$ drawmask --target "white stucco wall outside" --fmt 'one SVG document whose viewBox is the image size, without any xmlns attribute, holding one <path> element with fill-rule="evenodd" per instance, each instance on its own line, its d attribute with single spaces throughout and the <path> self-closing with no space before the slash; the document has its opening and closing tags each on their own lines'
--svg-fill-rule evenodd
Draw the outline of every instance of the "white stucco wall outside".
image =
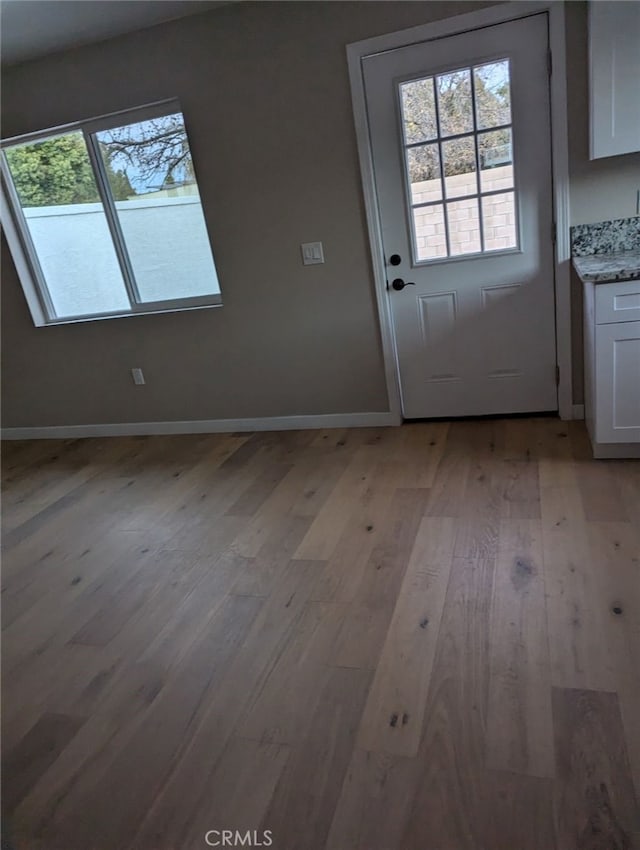
<svg viewBox="0 0 640 850">
<path fill-rule="evenodd" d="M 30 208 L 23 210 L 57 314 L 63 316 L 99 313 L 128 309 L 129 302 L 101 203 L 90 203 Z M 201 205 L 198 196 L 115 202 L 142 301 L 150 301 L 218 294 L 220 290 Z"/>
</svg>

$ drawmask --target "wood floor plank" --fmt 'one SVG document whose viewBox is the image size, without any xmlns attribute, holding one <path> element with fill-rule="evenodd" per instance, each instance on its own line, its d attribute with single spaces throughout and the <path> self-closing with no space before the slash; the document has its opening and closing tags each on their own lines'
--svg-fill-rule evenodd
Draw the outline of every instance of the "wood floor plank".
<svg viewBox="0 0 640 850">
<path fill-rule="evenodd" d="M 569 431 L 568 423 L 548 421 L 541 428 L 541 443 L 539 449 L 539 476 L 541 489 L 549 487 L 576 487 L 575 462 Z"/>
<path fill-rule="evenodd" d="M 266 832 L 259 829 L 290 757 L 289 747 L 233 738 L 222 758 L 206 792 L 199 810 L 195 812 L 193 821 L 185 832 L 187 845 L 190 839 L 195 847 L 212 823 L 224 823 L 227 830 L 236 831 L 243 837 L 250 833 L 253 844 L 262 839 L 264 844 L 268 839 Z"/>
<path fill-rule="evenodd" d="M 636 679 L 629 679 L 624 682 L 618 693 L 618 697 L 623 723 L 624 736 L 631 767 L 631 772 L 637 799 L 640 800 L 640 695 Z"/>
<path fill-rule="evenodd" d="M 354 596 L 356 602 L 373 606 L 384 606 L 397 597 L 429 497 L 429 490 L 425 489 L 398 488 L 390 502 L 387 515 L 384 520 L 380 535 L 368 559 L 360 578 L 359 584 Z"/>
<path fill-rule="evenodd" d="M 598 603 L 599 627 L 602 655 L 606 660 L 609 677 L 618 695 L 623 718 L 626 741 L 637 793 L 640 793 L 640 528 L 633 523 L 621 522 L 590 522 L 587 528 Z"/>
<path fill-rule="evenodd" d="M 557 841 L 553 815 L 553 786 L 549 780 L 505 772 L 488 771 L 478 778 L 481 791 L 479 803 L 480 809 L 476 816 L 481 837 L 478 846 L 499 850 L 511 850 L 516 847 L 522 850 L 561 850 L 562 846 Z"/>
<path fill-rule="evenodd" d="M 402 847 L 402 836 L 409 816 L 413 793 L 420 765 L 416 759 L 380 753 L 374 753 L 355 748 L 342 787 L 326 844 L 326 850 L 344 850 L 350 848 L 361 850 L 386 850 Z"/>
<path fill-rule="evenodd" d="M 392 442 L 387 437 L 385 457 L 394 465 L 398 475 L 398 486 L 406 488 L 432 488 L 440 461 L 444 452 L 449 426 L 448 422 L 433 422 L 431 423 L 409 423 L 395 434 Z"/>
<path fill-rule="evenodd" d="M 125 718 L 122 713 L 116 718 L 108 717 L 103 714 L 94 714 L 81 728 L 48 769 L 42 770 L 32 788 L 9 818 L 11 836 L 16 848 L 52 848 L 58 850 L 66 843 L 71 846 L 72 836 L 62 836 L 57 830 L 52 830 L 51 825 L 57 810 L 64 803 L 66 796 L 82 783 L 84 773 L 99 753 L 122 729 Z M 139 709 L 137 701 L 129 700 L 128 707 L 134 717 Z"/>
<path fill-rule="evenodd" d="M 614 847 L 626 850 L 633 850 L 632 835 L 640 829 L 640 810 L 634 792 L 617 698 L 615 694 L 572 689 L 553 688 L 553 709 L 556 744 L 557 776 L 555 803 L 557 827 L 560 847 L 578 847 L 587 850 L 603 850 Z"/>
<path fill-rule="evenodd" d="M 96 706 L 91 699 L 91 683 L 98 677 L 95 687 L 100 687 L 99 675 L 108 676 L 108 671 L 113 669 L 116 662 L 115 654 L 92 647 L 68 644 L 52 653 L 43 653 L 41 665 L 31 664 L 32 675 L 28 677 L 9 678 L 7 683 L 10 694 L 6 699 L 3 708 L 3 735 L 6 743 L 13 742 L 19 738 L 29 717 L 46 712 L 58 715 L 90 716 L 91 712 Z M 39 686 L 33 683 L 36 676 Z"/>
<path fill-rule="evenodd" d="M 295 553 L 295 557 L 302 560 L 326 560 L 331 556 L 336 547 L 345 526 L 359 501 L 367 491 L 369 478 L 372 470 L 372 462 L 366 458 L 355 458 L 348 466 L 313 523 L 308 533 Z"/>
<path fill-rule="evenodd" d="M 245 560 L 230 552 L 225 552 L 218 557 L 201 559 L 191 568 L 192 583 L 187 587 L 182 586 L 181 599 L 169 604 L 169 610 L 153 605 L 153 618 L 147 615 L 141 618 L 142 636 L 137 626 L 132 640 L 131 630 L 125 630 L 113 641 L 112 648 L 123 653 L 137 645 L 135 637 L 142 637 L 138 644 L 143 648 L 139 657 L 141 661 L 151 661 L 164 669 L 176 665 L 203 631 L 208 628 L 211 620 L 221 606 L 227 604 L 227 598 L 246 565 Z M 166 596 L 172 597 L 171 592 L 168 588 Z"/>
<path fill-rule="evenodd" d="M 19 743 L 3 756 L 3 774 L 10 780 L 3 782 L 3 811 L 9 815 L 16 807 L 45 770 L 49 767 L 82 726 L 87 718 L 48 713 L 43 715 Z"/>
<path fill-rule="evenodd" d="M 34 581 L 13 600 L 8 591 L 3 596 L 3 616 L 8 609 L 18 615 L 7 623 L 3 635 L 3 649 L 5 653 L 4 676 L 26 664 L 28 658 L 33 662 L 68 641 L 76 630 L 80 629 L 91 616 L 96 616 L 103 608 L 106 594 L 117 594 L 122 585 L 131 580 L 138 570 L 143 570 L 147 559 L 153 560 L 157 554 L 151 551 L 138 536 L 129 534 L 118 535 L 117 542 L 110 541 L 104 546 L 98 545 L 71 558 L 60 560 L 52 558 L 49 564 L 49 576 L 41 582 Z"/>
<path fill-rule="evenodd" d="M 502 447 L 502 460 L 514 462 L 534 462 L 537 466 L 542 453 L 543 434 L 546 423 L 554 421 L 538 418 L 529 419 L 508 419 L 504 421 L 504 437 Z"/>
<path fill-rule="evenodd" d="M 253 516 L 285 476 L 292 470 L 293 466 L 280 463 L 271 464 L 260 474 L 256 478 L 247 489 L 226 511 L 227 515 L 248 516 Z"/>
<path fill-rule="evenodd" d="M 587 529 L 588 541 L 596 579 L 604 608 L 615 616 L 609 620 L 627 632 L 630 641 L 634 641 L 633 654 L 637 648 L 635 640 L 640 638 L 640 527 L 630 522 L 590 522 Z M 640 662 L 636 668 L 640 676 Z"/>
<path fill-rule="evenodd" d="M 328 673 L 327 664 L 345 615 L 345 606 L 334 603 L 318 603 L 308 602 L 291 632 L 287 642 L 260 690 L 256 692 L 244 718 L 240 722 L 237 728 L 239 736 L 262 741 L 295 745 L 305 733 L 319 697 L 321 685 Z M 294 700 L 290 699 L 293 692 L 299 696 Z"/>
<path fill-rule="evenodd" d="M 78 440 L 73 445 L 74 453 L 70 456 L 69 448 L 64 451 L 64 468 L 57 463 L 58 457 L 54 455 L 48 471 L 41 466 L 36 466 L 30 475 L 21 476 L 18 487 L 12 487 L 11 497 L 3 503 L 2 522 L 3 533 L 14 530 L 27 523 L 37 522 L 36 517 L 40 517 L 40 522 L 47 515 L 64 508 L 63 499 L 122 458 L 131 450 L 130 444 L 125 441 Z M 62 503 L 56 508 L 58 502 Z"/>
<path fill-rule="evenodd" d="M 83 480 L 80 484 L 70 489 L 58 499 L 40 511 L 36 513 L 24 522 L 3 535 L 3 546 L 6 551 L 10 551 L 24 541 L 32 537 L 38 532 L 51 534 L 51 529 L 59 526 L 61 517 L 68 517 L 70 512 L 76 510 L 78 506 L 82 504 L 91 488 L 90 481 Z"/>
<path fill-rule="evenodd" d="M 494 448 L 487 448 L 483 446 L 483 450 L 471 456 L 465 482 L 464 495 L 460 504 L 460 515 L 473 520 L 484 519 L 495 519 L 500 516 L 503 499 L 505 468 L 505 463 L 499 460 L 499 455 Z"/>
<path fill-rule="evenodd" d="M 628 518 L 617 482 L 611 471 L 611 467 L 606 461 L 595 465 L 591 460 L 576 465 L 576 475 L 585 517 L 589 521 L 602 521 L 625 522 Z"/>
<path fill-rule="evenodd" d="M 53 439 L 51 440 L 26 440 L 4 441 L 2 445 L 2 465 L 1 478 L 3 491 L 10 495 L 20 493 L 26 484 L 33 479 L 29 476 L 34 469 L 38 480 L 42 467 L 51 460 L 54 464 L 76 440 L 67 440 Z"/>
<path fill-rule="evenodd" d="M 234 541 L 234 551 L 245 557 L 256 557 L 273 534 L 274 526 L 288 520 L 290 516 L 314 518 L 333 488 L 329 486 L 329 493 L 323 493 L 324 497 L 318 505 L 318 510 L 312 512 L 308 508 L 310 502 L 309 495 L 316 485 L 317 478 L 312 467 L 306 461 L 298 464 L 285 476 L 249 522 L 241 531 Z M 330 483 L 334 485 L 338 476 L 334 468 Z M 295 509 L 302 503 L 305 507 L 299 511 Z M 340 467 L 340 474 L 345 471 Z"/>
<path fill-rule="evenodd" d="M 220 467 L 252 437 L 249 435 L 216 435 L 216 439 L 207 441 L 196 464 L 179 464 L 174 467 L 170 479 L 165 482 L 164 486 L 151 489 L 136 506 L 135 510 L 120 523 L 119 528 L 126 530 L 155 529 L 177 514 L 185 516 L 188 504 L 202 511 L 209 495 L 209 486 L 220 474 Z M 171 536 L 171 531 L 167 530 L 166 540 Z"/>
<path fill-rule="evenodd" d="M 228 605 L 212 623 L 212 627 L 192 649 L 174 679 L 164 688 L 137 725 L 104 760 L 85 772 L 82 789 L 69 795 L 56 814 L 52 827 L 54 836 L 58 831 L 73 835 L 79 847 L 99 841 L 100 848 L 118 848 L 121 834 L 132 835 L 170 769 L 174 758 L 187 744 L 197 729 L 198 716 L 205 710 L 208 695 L 218 686 L 226 669 L 259 611 L 261 600 L 249 597 L 232 597 Z M 107 798 L 113 815 L 107 822 L 100 815 Z M 74 814 L 78 810 L 84 811 L 83 819 L 79 822 Z M 95 824 L 101 824 L 100 832 L 95 835 Z M 132 773 L 132 764 L 137 766 Z"/>
<path fill-rule="evenodd" d="M 377 667 L 382 649 L 393 614 L 393 604 L 361 604 L 351 603 L 347 607 L 342 626 L 335 643 L 332 662 L 333 666 L 373 670 Z"/>
<path fill-rule="evenodd" d="M 185 553 L 178 551 L 162 551 L 150 555 L 145 565 L 145 569 L 138 569 L 130 580 L 126 581 L 117 592 L 112 595 L 109 609 L 102 608 L 90 617 L 84 625 L 70 638 L 70 642 L 91 646 L 105 646 L 123 629 L 127 622 L 139 612 L 143 605 L 153 601 L 153 597 L 164 584 L 173 580 L 179 581 L 180 576 L 188 572 L 197 558 L 191 553 Z"/>
<path fill-rule="evenodd" d="M 109 535 L 134 510 L 137 503 L 162 476 L 153 464 L 157 454 L 164 444 L 153 444 L 153 450 L 143 442 L 143 450 L 131 461 L 131 469 L 127 469 L 127 463 L 115 463 L 113 468 L 107 469 L 74 492 L 73 508 L 48 515 L 46 521 L 38 524 L 22 542 L 18 543 L 10 553 L 6 549 L 4 562 L 5 576 L 18 575 L 17 585 L 20 589 L 56 575 L 50 568 L 50 557 L 81 557 L 101 539 Z M 145 477 L 145 462 L 151 465 L 151 472 Z"/>
<path fill-rule="evenodd" d="M 628 673 L 629 642 L 638 600 L 635 558 L 640 556 L 635 529 L 630 524 L 586 523 L 575 489 L 549 488 L 543 499 L 543 537 L 545 545 L 545 579 L 553 681 L 559 686 L 616 691 Z M 621 598 L 631 600 L 626 613 Z"/>
<path fill-rule="evenodd" d="M 548 647 L 542 555 L 541 524 L 535 520 L 502 519 L 500 526 L 499 550 L 495 565 L 491 613 L 489 655 L 489 689 L 486 742 L 487 765 L 491 768 L 541 777 L 554 777 L 553 733 L 551 707 L 551 674 Z"/>
<path fill-rule="evenodd" d="M 297 517 L 316 517 L 330 495 L 344 470 L 344 462 L 333 456 L 329 455 L 321 459 L 315 456 L 300 462 L 299 467 L 303 481 L 303 487 L 302 494 L 296 494 L 289 512 Z"/>
<path fill-rule="evenodd" d="M 542 510 L 543 549 L 547 614 L 552 680 L 555 685 L 590 689 L 616 690 L 615 661 L 612 654 L 613 649 L 601 636 L 609 630 L 607 622 L 609 615 L 603 608 L 589 545 L 587 525 L 577 487 L 562 486 L 542 489 Z"/>
<path fill-rule="evenodd" d="M 312 518 L 288 514 L 282 517 L 273 517 L 269 523 L 269 533 L 254 558 L 245 559 L 246 566 L 239 574 L 232 591 L 237 594 L 268 596 L 277 584 L 286 569 L 287 565 L 309 529 Z M 238 551 L 238 547 L 234 543 L 231 548 L 234 553 Z"/>
<path fill-rule="evenodd" d="M 527 461 L 515 460 L 504 460 L 501 474 L 502 481 L 501 494 L 501 508 L 500 512 L 502 517 L 528 519 L 540 519 L 540 495 L 538 465 L 536 461 L 532 459 Z"/>
<path fill-rule="evenodd" d="M 636 527 L 640 526 L 640 463 L 636 463 L 623 462 L 612 465 L 611 471 L 624 503 L 625 510 L 630 522 L 632 522 Z"/>
<path fill-rule="evenodd" d="M 452 425 L 448 433 L 444 450 L 436 470 L 433 482 L 430 488 L 430 496 L 426 511 L 429 516 L 458 517 L 464 504 L 463 500 L 470 463 L 469 454 L 465 449 L 464 442 L 458 435 L 457 423 Z"/>
<path fill-rule="evenodd" d="M 439 847 L 474 848 L 479 845 L 476 798 L 484 765 L 488 690 L 489 622 L 494 566 L 491 560 L 453 558 L 425 713 L 419 754 L 420 768 L 407 825 L 400 846 L 410 848 Z"/>
<path fill-rule="evenodd" d="M 423 718 L 453 552 L 454 520 L 425 517 L 421 522 L 402 584 L 361 722 L 357 746 L 366 751 L 408 756 L 417 755 L 422 729 Z"/>
<path fill-rule="evenodd" d="M 369 477 L 369 484 L 345 526 L 313 592 L 313 598 L 317 601 L 353 601 L 358 594 L 370 555 L 386 532 L 391 504 L 400 483 L 400 474 L 395 464 L 386 459 L 375 464 Z"/>
<path fill-rule="evenodd" d="M 216 535 L 220 527 L 227 527 L 235 530 L 229 540 L 223 540 L 219 545 L 232 541 L 243 528 L 246 519 L 225 515 L 226 511 L 238 500 L 264 471 L 275 462 L 268 439 L 258 441 L 257 434 L 220 462 L 217 456 L 212 464 L 208 463 L 202 464 L 190 475 L 185 476 L 184 491 L 178 491 L 174 503 L 158 514 L 156 523 L 148 531 L 150 539 L 159 547 L 169 548 L 196 549 L 203 554 L 213 552 L 216 548 Z M 195 546 L 200 541 L 209 545 Z"/>
<path fill-rule="evenodd" d="M 425 722 L 425 736 L 439 713 L 439 705 L 442 700 L 448 708 L 451 722 L 456 724 L 457 732 L 456 739 L 458 746 L 466 748 L 470 756 L 483 763 L 485 754 L 484 735 L 486 724 L 488 681 L 486 673 L 488 669 L 490 637 L 490 618 L 495 566 L 493 560 L 453 558 L 438 641 Z M 471 706 L 471 711 L 461 710 L 462 705 Z"/>
<path fill-rule="evenodd" d="M 148 539 L 160 548 L 170 550 L 179 550 L 195 554 L 199 556 L 213 556 L 229 548 L 245 524 L 245 518 L 232 515 L 210 517 L 203 519 L 194 525 L 183 525 L 176 533 L 169 537 L 161 530 L 158 536 L 149 531 Z"/>
<path fill-rule="evenodd" d="M 398 846 L 412 850 L 436 850 L 441 847 L 469 850 L 513 850 L 555 850 L 561 847 L 556 842 L 553 814 L 552 788 L 549 780 L 494 771 L 481 770 L 469 765 L 463 774 L 457 776 L 452 772 L 446 754 L 438 752 L 434 761 L 429 768 L 433 775 L 428 796 L 420 795 L 411 815 L 406 824 L 402 841 Z M 437 770 L 445 771 L 438 782 Z"/>
<path fill-rule="evenodd" d="M 159 847 L 180 846 L 186 847 L 204 845 L 204 835 L 213 830 L 237 832 L 244 838 L 249 832 L 251 841 L 257 834 L 264 842 L 269 838 L 259 829 L 290 754 L 288 746 L 260 742 L 234 737 L 229 742 L 218 763 L 202 784 L 195 788 L 189 805 L 173 810 L 152 808 L 134 839 L 137 850 L 154 850 Z M 211 834 L 210 841 L 222 841 L 222 834 Z"/>
<path fill-rule="evenodd" d="M 323 562 L 290 560 L 278 586 L 266 600 L 232 665 L 227 672 L 222 685 L 212 703 L 212 712 L 221 715 L 235 714 L 234 725 L 243 714 L 251 699 L 262 687 L 287 643 L 291 630 L 305 609 L 318 572 L 323 566 Z"/>
<path fill-rule="evenodd" d="M 463 518 L 456 524 L 456 536 L 454 550 L 454 556 L 458 558 L 494 558 L 498 550 L 499 526 L 500 522 L 496 511 L 495 516 L 476 518 Z"/>
<path fill-rule="evenodd" d="M 354 745 L 358 722 L 370 682 L 370 672 L 361 670 L 333 668 L 329 673 L 304 740 L 293 750 L 263 821 L 263 829 L 272 830 L 275 846 L 290 847 L 304 847 L 308 850 L 321 850 L 325 845 L 344 778 Z M 313 769 L 314 765 L 322 768 Z"/>
</svg>

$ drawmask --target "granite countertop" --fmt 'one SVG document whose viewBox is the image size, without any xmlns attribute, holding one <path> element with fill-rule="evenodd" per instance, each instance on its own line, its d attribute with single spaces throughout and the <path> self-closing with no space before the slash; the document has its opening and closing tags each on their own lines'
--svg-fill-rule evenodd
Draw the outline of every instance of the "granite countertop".
<svg viewBox="0 0 640 850">
<path fill-rule="evenodd" d="M 593 254 L 586 256 L 573 256 L 573 264 L 575 269 L 582 282 L 603 283 L 640 279 L 640 248 L 612 253 Z"/>
</svg>

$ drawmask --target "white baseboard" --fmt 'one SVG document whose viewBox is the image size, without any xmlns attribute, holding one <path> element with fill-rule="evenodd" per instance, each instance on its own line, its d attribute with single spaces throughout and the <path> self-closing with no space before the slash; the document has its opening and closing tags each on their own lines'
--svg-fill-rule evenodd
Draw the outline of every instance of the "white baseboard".
<svg viewBox="0 0 640 850">
<path fill-rule="evenodd" d="M 62 439 L 91 437 L 218 433 L 256 431 L 392 426 L 401 424 L 392 412 L 365 412 L 359 413 L 312 415 L 235 419 L 114 423 L 77 425 L 22 427 L 2 428 L 1 438 L 7 440 L 50 439 Z"/>
<path fill-rule="evenodd" d="M 572 409 L 572 418 L 575 420 L 585 420 L 585 408 L 584 404 L 573 404 Z"/>
</svg>

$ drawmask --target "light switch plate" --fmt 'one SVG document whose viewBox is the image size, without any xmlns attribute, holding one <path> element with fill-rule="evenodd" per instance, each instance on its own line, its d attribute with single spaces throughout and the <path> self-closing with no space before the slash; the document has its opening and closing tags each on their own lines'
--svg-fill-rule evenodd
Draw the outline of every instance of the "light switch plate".
<svg viewBox="0 0 640 850">
<path fill-rule="evenodd" d="M 322 242 L 311 242 L 309 243 L 302 243 L 301 248 L 302 256 L 304 265 L 320 264 L 324 263 L 323 247 Z"/>
</svg>

